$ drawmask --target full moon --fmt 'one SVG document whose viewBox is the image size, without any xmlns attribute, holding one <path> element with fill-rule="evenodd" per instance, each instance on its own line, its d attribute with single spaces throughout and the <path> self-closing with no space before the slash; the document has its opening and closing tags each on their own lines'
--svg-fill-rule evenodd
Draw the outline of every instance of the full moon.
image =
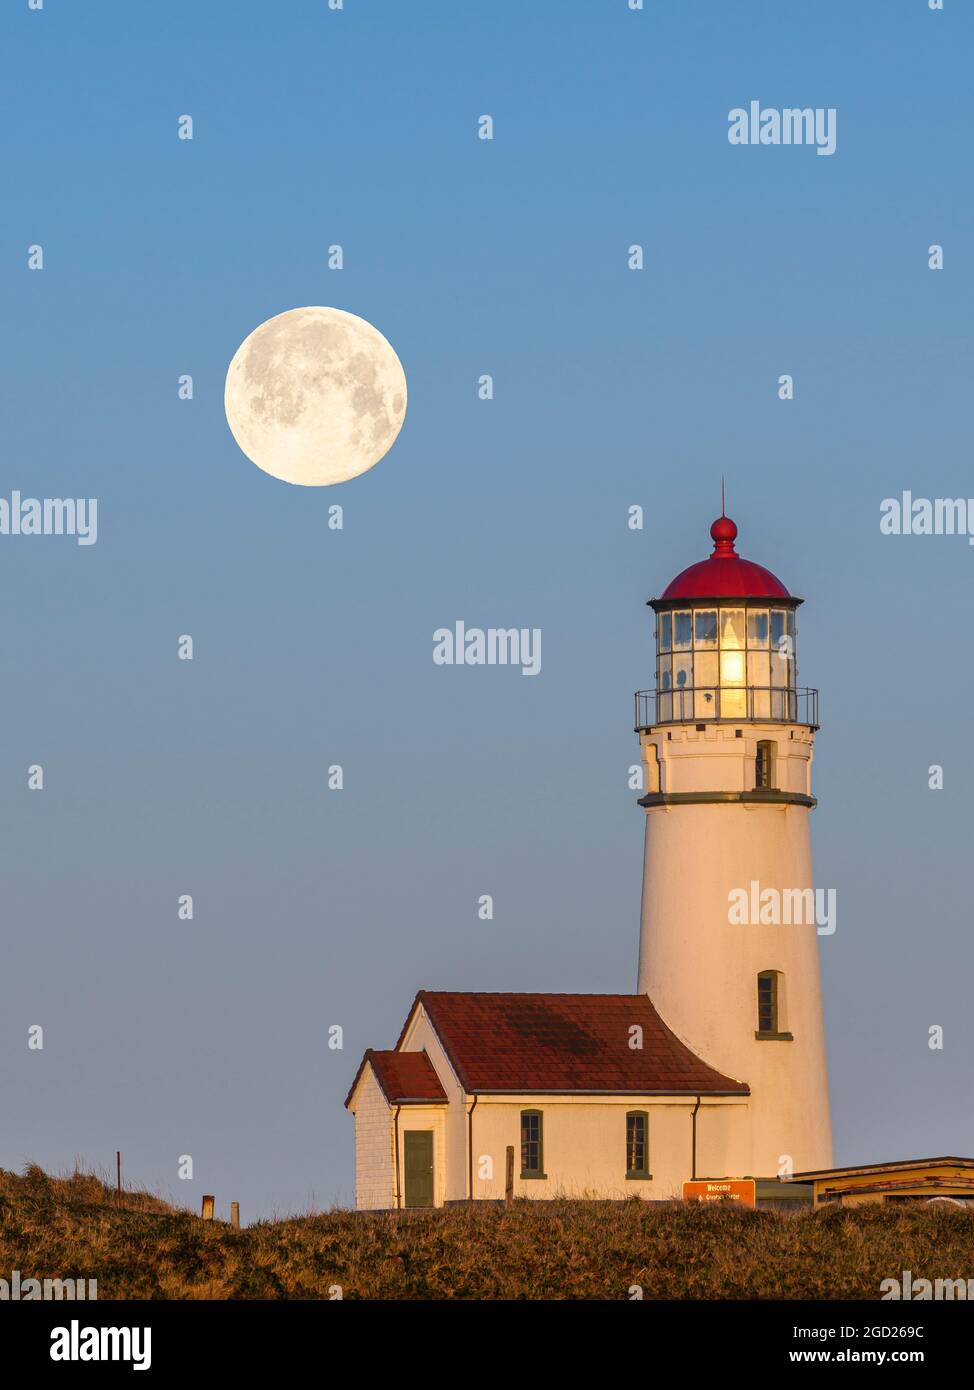
<svg viewBox="0 0 974 1390">
<path fill-rule="evenodd" d="M 242 452 L 257 466 L 278 479 L 302 486 L 325 486 L 349 480 L 369 470 L 388 452 L 398 435 L 406 412 L 407 392 L 405 375 L 397 354 L 381 333 L 364 319 L 331 307 L 306 307 L 289 310 L 262 323 L 241 344 L 230 363 L 225 384 L 225 410 L 229 427 Z"/>
</svg>

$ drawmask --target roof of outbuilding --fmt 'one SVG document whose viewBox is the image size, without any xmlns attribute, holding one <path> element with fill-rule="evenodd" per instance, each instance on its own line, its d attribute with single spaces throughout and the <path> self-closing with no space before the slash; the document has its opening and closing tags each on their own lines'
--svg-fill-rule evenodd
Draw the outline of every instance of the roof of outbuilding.
<svg viewBox="0 0 974 1390">
<path fill-rule="evenodd" d="M 345 1101 L 346 1107 L 352 1097 L 366 1063 L 371 1064 L 379 1085 L 390 1104 L 401 1104 L 413 1102 L 445 1102 L 447 1098 L 436 1072 L 425 1050 L 417 1052 L 381 1051 L 367 1049 Z"/>
<path fill-rule="evenodd" d="M 935 1169 L 947 1166 L 974 1169 L 974 1158 L 957 1156 L 940 1156 L 931 1158 L 891 1160 L 873 1163 L 863 1163 L 840 1167 L 806 1171 L 792 1175 L 794 1180 L 806 1181 L 824 1179 L 899 1172 L 918 1168 Z"/>
<path fill-rule="evenodd" d="M 842 1187 L 825 1186 L 825 1193 L 840 1192 L 843 1197 L 867 1193 L 922 1189 L 937 1192 L 946 1189 L 953 1191 L 958 1189 L 962 1192 L 974 1194 L 974 1179 L 960 1176 L 937 1176 L 932 1174 L 919 1178 L 909 1178 L 886 1181 L 877 1180 L 871 1183 L 853 1185 Z"/>
<path fill-rule="evenodd" d="M 419 991 L 397 1045 L 401 1046 L 416 1008 L 423 1006 L 465 1092 L 652 1094 L 750 1094 L 747 1084 L 722 1074 L 699 1058 L 667 1027 L 646 995 L 491 993 Z M 634 1025 L 642 1030 L 641 1047 L 632 1047 Z"/>
</svg>

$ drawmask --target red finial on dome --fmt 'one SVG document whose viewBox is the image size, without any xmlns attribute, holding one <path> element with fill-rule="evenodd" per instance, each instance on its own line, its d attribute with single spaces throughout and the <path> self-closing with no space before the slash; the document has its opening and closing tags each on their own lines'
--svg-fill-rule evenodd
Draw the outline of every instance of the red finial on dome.
<svg viewBox="0 0 974 1390">
<path fill-rule="evenodd" d="M 738 528 L 732 519 L 723 515 L 715 520 L 710 529 L 710 534 L 715 543 L 713 556 L 717 558 L 728 558 L 735 557 L 734 542 L 738 533 Z"/>
</svg>

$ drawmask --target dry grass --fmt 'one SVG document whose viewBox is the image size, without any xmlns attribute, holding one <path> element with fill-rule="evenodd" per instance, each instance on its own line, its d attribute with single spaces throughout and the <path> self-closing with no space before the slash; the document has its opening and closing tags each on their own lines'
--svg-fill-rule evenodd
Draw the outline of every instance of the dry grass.
<svg viewBox="0 0 974 1390">
<path fill-rule="evenodd" d="M 96 1277 L 101 1299 L 327 1299 L 336 1285 L 347 1299 L 625 1299 L 635 1283 L 652 1299 L 877 1299 L 881 1280 L 910 1268 L 915 1278 L 974 1278 L 974 1212 L 903 1206 L 782 1214 L 715 1205 L 517 1201 L 509 1210 L 481 1204 L 420 1213 L 357 1215 L 347 1210 L 259 1224 L 238 1231 L 174 1208 L 147 1193 L 123 1193 L 121 1203 L 109 1184 L 89 1173 L 56 1179 L 31 1166 L 22 1177 L 0 1171 L 0 1277 L 17 1267 L 24 1277 Z"/>
<path fill-rule="evenodd" d="M 176 1209 L 169 1203 L 145 1191 L 126 1191 L 118 1192 L 106 1173 L 77 1170 L 67 1176 L 50 1176 L 35 1164 L 29 1164 L 21 1176 L 0 1168 L 0 1203 L 7 1199 L 13 1202 L 33 1202 L 42 1205 L 78 1204 L 84 1206 L 111 1206 L 121 1210 L 141 1212 L 171 1213 Z"/>
</svg>

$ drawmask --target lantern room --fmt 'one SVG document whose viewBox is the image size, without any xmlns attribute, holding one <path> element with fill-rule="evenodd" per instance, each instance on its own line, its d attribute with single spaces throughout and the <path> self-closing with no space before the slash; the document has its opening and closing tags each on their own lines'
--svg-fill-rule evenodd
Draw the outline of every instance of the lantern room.
<svg viewBox="0 0 974 1390">
<path fill-rule="evenodd" d="M 656 614 L 657 669 L 655 690 L 636 693 L 637 729 L 675 722 L 745 721 L 800 723 L 817 727 L 817 692 L 797 688 L 796 611 L 800 603 L 770 571 L 736 554 L 737 526 L 725 515 L 712 524 L 713 554 L 678 574 L 659 599 L 649 600 Z"/>
</svg>

